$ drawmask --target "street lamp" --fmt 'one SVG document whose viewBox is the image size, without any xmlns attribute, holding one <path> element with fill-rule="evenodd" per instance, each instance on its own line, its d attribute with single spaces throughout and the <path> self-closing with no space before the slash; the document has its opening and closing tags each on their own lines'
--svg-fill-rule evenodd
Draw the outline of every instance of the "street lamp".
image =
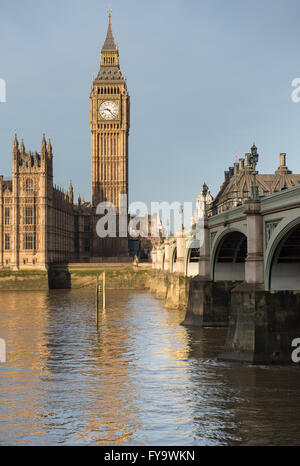
<svg viewBox="0 0 300 466">
<path fill-rule="evenodd" d="M 204 219 L 205 218 L 207 218 L 207 212 L 206 199 L 208 191 L 208 187 L 205 182 L 204 182 L 202 190 L 203 200 Z"/>
<path fill-rule="evenodd" d="M 259 156 L 257 152 L 257 148 L 254 143 L 251 149 L 251 154 L 249 158 L 249 162 L 250 166 L 253 171 L 253 175 L 252 192 L 252 199 L 257 199 L 259 198 L 259 194 L 258 187 L 256 181 L 256 176 L 258 173 L 256 170 L 256 166 L 258 162 Z"/>
</svg>

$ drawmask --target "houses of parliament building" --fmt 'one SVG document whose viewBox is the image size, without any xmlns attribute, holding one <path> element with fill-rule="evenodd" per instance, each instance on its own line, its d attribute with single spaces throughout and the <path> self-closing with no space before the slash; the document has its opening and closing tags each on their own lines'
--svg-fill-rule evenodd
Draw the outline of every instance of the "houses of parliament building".
<svg viewBox="0 0 300 466">
<path fill-rule="evenodd" d="M 0 268 L 23 269 L 47 269 L 53 264 L 84 263 L 97 263 L 105 261 L 129 261 L 129 239 L 126 232 L 126 223 L 124 237 L 117 232 L 116 237 L 99 237 L 95 228 L 101 216 L 97 210 L 97 206 L 104 201 L 114 205 L 116 213 L 116 226 L 120 215 L 128 222 L 128 202 L 120 204 L 120 195 L 126 195 L 128 200 L 128 141 L 130 125 L 130 100 L 124 75 L 120 71 L 118 48 L 113 37 L 110 10 L 107 34 L 101 52 L 101 59 L 99 73 L 93 81 L 90 98 L 91 159 L 92 173 L 92 192 L 91 202 L 85 202 L 79 197 L 78 202 L 74 202 L 73 188 L 71 182 L 67 192 L 57 188 L 53 182 L 53 150 L 51 142 L 42 137 L 40 154 L 27 151 L 23 141 L 19 141 L 16 134 L 13 142 L 12 159 L 12 178 L 7 180 L 0 176 Z M 197 208 L 193 219 L 194 223 L 202 212 L 201 205 L 206 202 L 208 216 L 215 215 L 242 204 L 250 196 L 253 173 L 250 161 L 251 154 L 257 154 L 257 147 L 253 145 L 251 152 L 237 162 L 225 172 L 225 180 L 215 198 L 209 197 L 203 198 L 203 191 L 197 199 Z M 256 179 L 259 197 L 299 185 L 300 175 L 293 174 L 286 165 L 286 154 L 280 154 L 280 165 L 274 174 L 257 174 Z"/>
<path fill-rule="evenodd" d="M 99 73 L 94 80 L 90 94 L 90 125 L 92 141 L 91 159 L 92 165 L 92 200 L 88 203 L 78 198 L 78 202 L 74 202 L 73 188 L 71 182 L 67 191 L 60 190 L 53 184 L 53 151 L 51 143 L 43 135 L 40 154 L 26 150 L 23 140 L 19 142 L 16 134 L 13 144 L 12 178 L 7 180 L 0 176 L 0 268 L 8 267 L 16 270 L 30 268 L 47 269 L 51 264 L 75 262 L 100 262 L 104 260 L 128 258 L 128 238 L 99 238 L 96 233 L 96 223 L 100 217 L 96 215 L 96 208 L 99 203 L 105 201 L 113 203 L 118 217 L 120 207 L 119 202 L 119 194 L 126 194 L 128 200 L 128 141 L 130 122 L 130 100 L 124 75 L 120 72 L 119 59 L 119 52 L 113 36 L 111 22 L 111 12 L 109 12 L 109 21 L 107 35 L 101 51 L 101 60 Z"/>
</svg>

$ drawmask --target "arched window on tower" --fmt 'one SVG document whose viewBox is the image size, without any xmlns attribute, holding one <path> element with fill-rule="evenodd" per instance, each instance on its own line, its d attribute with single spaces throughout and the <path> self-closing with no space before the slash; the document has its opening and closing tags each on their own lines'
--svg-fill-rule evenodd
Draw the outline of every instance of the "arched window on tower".
<svg viewBox="0 0 300 466">
<path fill-rule="evenodd" d="M 33 191 L 33 180 L 31 179 L 27 179 L 25 185 L 25 189 L 27 193 L 32 193 Z"/>
</svg>

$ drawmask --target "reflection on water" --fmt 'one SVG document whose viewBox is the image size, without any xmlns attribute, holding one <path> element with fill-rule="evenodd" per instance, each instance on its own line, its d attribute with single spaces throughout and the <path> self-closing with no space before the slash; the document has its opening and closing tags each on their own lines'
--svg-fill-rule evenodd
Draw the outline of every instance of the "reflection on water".
<svg viewBox="0 0 300 466">
<path fill-rule="evenodd" d="M 123 291 L 110 293 L 106 312 L 102 314 L 98 332 L 95 325 L 95 293 L 80 290 L 29 293 L 1 292 L 0 297 L 0 338 L 5 338 L 7 345 L 7 363 L 0 365 L 0 444 L 137 445 L 272 445 L 300 443 L 300 379 L 298 367 L 254 367 L 246 365 L 219 363 L 216 358 L 222 350 L 226 334 L 224 329 L 188 329 L 180 325 L 184 317 L 183 312 L 164 309 L 159 302 L 146 293 Z"/>
</svg>

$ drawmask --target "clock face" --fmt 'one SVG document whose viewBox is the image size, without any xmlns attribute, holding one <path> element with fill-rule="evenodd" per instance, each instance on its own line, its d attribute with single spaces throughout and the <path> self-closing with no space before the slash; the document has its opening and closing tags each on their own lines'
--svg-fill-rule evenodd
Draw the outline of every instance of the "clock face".
<svg viewBox="0 0 300 466">
<path fill-rule="evenodd" d="M 118 114 L 119 109 L 118 104 L 112 101 L 106 101 L 102 103 L 99 108 L 99 112 L 101 117 L 106 120 L 113 120 Z"/>
</svg>

